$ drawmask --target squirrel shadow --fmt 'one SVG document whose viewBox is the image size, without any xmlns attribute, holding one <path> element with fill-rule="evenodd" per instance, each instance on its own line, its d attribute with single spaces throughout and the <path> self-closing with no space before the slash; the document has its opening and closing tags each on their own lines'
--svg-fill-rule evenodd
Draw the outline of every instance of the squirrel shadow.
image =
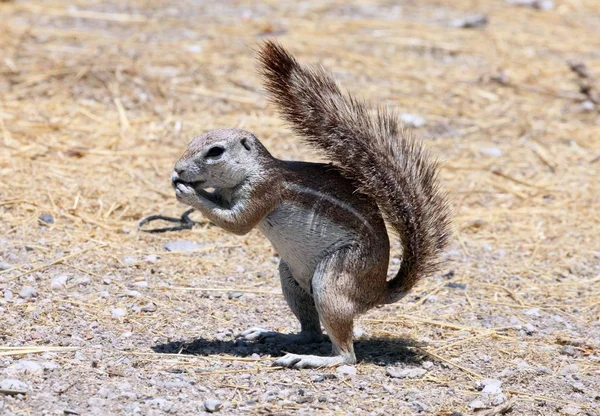
<svg viewBox="0 0 600 416">
<path fill-rule="evenodd" d="M 318 343 L 295 344 L 265 343 L 259 341 L 231 340 L 222 340 L 199 338 L 190 342 L 180 341 L 175 341 L 153 346 L 152 350 L 157 353 L 177 353 L 203 356 L 220 355 L 229 355 L 237 357 L 248 357 L 255 353 L 261 356 L 268 355 L 275 357 L 282 356 L 288 353 L 321 355 L 326 356 L 330 354 L 332 346 L 326 336 L 325 341 Z M 425 355 L 412 347 L 421 346 L 412 340 L 393 338 L 362 338 L 354 342 L 355 351 L 358 362 L 366 362 L 381 366 L 386 366 L 400 364 L 418 364 L 427 359 Z"/>
</svg>

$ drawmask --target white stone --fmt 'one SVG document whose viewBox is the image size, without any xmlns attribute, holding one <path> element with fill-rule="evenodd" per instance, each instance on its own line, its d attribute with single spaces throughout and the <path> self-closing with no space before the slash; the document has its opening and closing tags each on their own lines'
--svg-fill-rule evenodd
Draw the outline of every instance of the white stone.
<svg viewBox="0 0 600 416">
<path fill-rule="evenodd" d="M 353 330 L 353 334 L 356 339 L 363 337 L 366 333 L 365 330 L 359 327 L 354 327 Z"/>
<path fill-rule="evenodd" d="M 346 365 L 342 365 L 342 366 L 337 367 L 336 372 L 340 374 L 346 375 L 352 377 L 356 375 L 357 371 L 355 367 L 353 366 Z"/>
<path fill-rule="evenodd" d="M 65 287 L 69 279 L 69 276 L 65 275 L 61 275 L 56 277 L 51 281 L 51 289 L 56 290 L 61 289 Z"/>
<path fill-rule="evenodd" d="M 36 361 L 24 360 L 20 360 L 17 362 L 12 364 L 6 368 L 5 373 L 10 376 L 21 375 L 39 376 L 43 375 L 44 370 L 42 365 Z"/>
<path fill-rule="evenodd" d="M 207 412 L 211 413 L 219 411 L 221 409 L 222 405 L 221 401 L 213 399 L 208 399 L 204 401 L 204 407 Z"/>
<path fill-rule="evenodd" d="M 36 297 L 38 293 L 36 288 L 28 286 L 24 286 L 19 293 L 20 297 L 25 299 L 29 298 Z"/>
<path fill-rule="evenodd" d="M 123 308 L 116 308 L 111 311 L 112 318 L 121 318 L 126 316 L 127 314 L 126 310 Z"/>
<path fill-rule="evenodd" d="M 406 113 L 402 113 L 400 116 L 401 121 L 405 124 L 410 127 L 418 128 L 423 127 L 426 123 L 426 122 L 425 118 L 419 115 L 415 114 Z"/>
<path fill-rule="evenodd" d="M 190 241 L 180 240 L 172 241 L 165 243 L 164 248 L 167 251 L 173 252 L 180 251 L 193 251 L 198 249 L 202 247 L 202 246 L 194 242 Z"/>
<path fill-rule="evenodd" d="M 571 374 L 577 374 L 575 373 L 579 372 L 579 368 L 577 364 L 569 364 L 561 369 L 559 373 L 559 374 L 563 376 Z"/>
<path fill-rule="evenodd" d="M 483 409 L 487 407 L 486 406 L 481 400 L 476 400 L 469 403 L 469 407 L 475 410 L 479 409 Z"/>
<path fill-rule="evenodd" d="M 484 148 L 480 149 L 480 153 L 487 156 L 492 157 L 498 157 L 502 156 L 503 153 L 501 149 L 494 147 L 490 147 L 488 148 Z"/>
<path fill-rule="evenodd" d="M 501 387 L 502 383 L 500 380 L 496 379 L 485 379 L 481 381 L 481 386 L 482 384 L 483 388 L 482 392 L 485 393 L 494 394 L 502 392 Z"/>
<path fill-rule="evenodd" d="M 422 368 L 418 368 L 397 370 L 389 366 L 386 370 L 387 374 L 393 378 L 416 378 L 421 377 L 426 374 L 427 370 Z"/>
<path fill-rule="evenodd" d="M 11 390 L 23 391 L 29 389 L 29 385 L 26 383 L 16 379 L 5 379 L 1 381 L 0 382 L 0 389 Z"/>
</svg>

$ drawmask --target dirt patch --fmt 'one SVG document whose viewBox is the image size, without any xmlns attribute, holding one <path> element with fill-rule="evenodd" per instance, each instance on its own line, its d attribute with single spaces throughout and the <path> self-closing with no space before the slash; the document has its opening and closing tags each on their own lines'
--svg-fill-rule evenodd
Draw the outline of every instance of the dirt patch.
<svg viewBox="0 0 600 416">
<path fill-rule="evenodd" d="M 595 37 L 600 6 L 594 2 L 560 1 L 548 10 L 503 2 L 462 1 L 343 4 L 339 2 L 155 2 L 131 1 L 118 7 L 86 2 L 0 2 L 0 346 L 0 414 L 195 414 L 207 411 L 223 414 L 472 414 L 511 406 L 514 414 L 597 414 L 600 406 L 600 251 L 597 207 L 600 202 L 600 123 L 597 98 L 600 73 L 600 38 Z M 187 209 L 176 202 L 168 181 L 172 166 L 193 136 L 215 127 L 242 127 L 254 132 L 278 158 L 314 160 L 316 156 L 301 145 L 268 107 L 256 75 L 252 47 L 262 38 L 274 35 L 303 61 L 319 61 L 331 68 L 347 90 L 395 108 L 444 162 L 441 178 L 453 199 L 456 234 L 441 273 L 424 280 L 404 301 L 372 310 L 357 323 L 358 366 L 335 369 L 292 371 L 269 367 L 273 357 L 283 354 L 282 346 L 238 341 L 234 335 L 252 326 L 292 332 L 298 328 L 281 295 L 276 274 L 277 256 L 259 232 L 236 238 L 192 215 L 197 224 L 193 229 L 154 235 L 137 231 L 137 221 L 154 213 L 178 217 Z M 327 354 L 331 344 L 296 345 L 294 351 Z M 188 251 L 168 251 L 165 243 L 188 241 Z M 400 250 L 396 244 L 392 268 L 397 267 Z M 585 66 L 586 78 L 572 69 Z"/>
</svg>

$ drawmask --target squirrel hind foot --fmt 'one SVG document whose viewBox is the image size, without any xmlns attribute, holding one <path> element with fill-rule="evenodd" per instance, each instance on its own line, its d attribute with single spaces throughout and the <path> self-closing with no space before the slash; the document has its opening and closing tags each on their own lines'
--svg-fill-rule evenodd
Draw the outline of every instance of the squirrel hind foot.
<svg viewBox="0 0 600 416">
<path fill-rule="evenodd" d="M 302 355 L 289 353 L 273 362 L 273 366 L 299 369 L 308 368 L 316 368 L 335 367 L 341 365 L 351 365 L 356 363 L 356 358 L 354 354 L 340 355 L 332 356 L 328 357 L 311 355 Z"/>
</svg>

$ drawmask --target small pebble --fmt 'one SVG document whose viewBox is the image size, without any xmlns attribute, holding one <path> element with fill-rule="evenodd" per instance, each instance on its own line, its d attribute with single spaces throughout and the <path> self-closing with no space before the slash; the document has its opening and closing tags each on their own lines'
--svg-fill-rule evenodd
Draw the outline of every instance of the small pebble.
<svg viewBox="0 0 600 416">
<path fill-rule="evenodd" d="M 357 327 L 356 326 L 353 330 L 353 334 L 356 339 L 363 337 L 366 334 L 364 329 Z"/>
<path fill-rule="evenodd" d="M 353 366 L 346 365 L 342 365 L 342 366 L 337 367 L 336 372 L 340 374 L 345 375 L 352 377 L 356 375 L 357 371 L 355 367 Z"/>
<path fill-rule="evenodd" d="M 401 121 L 406 125 L 410 127 L 417 128 L 423 127 L 426 123 L 426 121 L 422 116 L 414 114 L 406 113 L 402 113 L 400 116 Z"/>
<path fill-rule="evenodd" d="M 7 270 L 12 268 L 12 266 L 8 263 L 1 261 L 0 262 L 0 271 L 2 271 Z"/>
<path fill-rule="evenodd" d="M 147 402 L 150 406 L 157 407 L 161 410 L 165 412 L 169 412 L 173 406 L 173 402 L 170 401 L 160 397 L 147 401 Z"/>
<path fill-rule="evenodd" d="M 580 407 L 573 405 L 569 405 L 567 406 L 562 408 L 562 414 L 569 415 L 573 415 L 573 416 L 582 414 L 582 410 Z"/>
<path fill-rule="evenodd" d="M 243 296 L 243 293 L 239 292 L 231 292 L 233 293 L 229 293 L 228 296 L 229 299 L 235 299 L 239 298 Z"/>
<path fill-rule="evenodd" d="M 538 10 L 550 10 L 554 8 L 554 4 L 553 0 L 507 0 L 507 3 L 517 6 L 528 7 Z"/>
<path fill-rule="evenodd" d="M 128 297 L 136 297 L 134 298 L 142 297 L 142 295 L 139 291 L 133 290 L 129 290 L 125 291 L 124 295 Z"/>
<path fill-rule="evenodd" d="M 586 389 L 582 382 L 573 382 L 572 381 L 571 386 L 574 392 L 584 393 Z"/>
<path fill-rule="evenodd" d="M 386 371 L 389 376 L 393 378 L 416 378 L 421 377 L 427 373 L 427 370 L 420 368 L 407 369 L 397 370 L 391 367 L 387 367 Z"/>
<path fill-rule="evenodd" d="M 596 105 L 591 101 L 590 100 L 586 100 L 581 104 L 581 108 L 585 111 L 594 111 L 596 107 Z"/>
<path fill-rule="evenodd" d="M 9 301 L 13 299 L 13 292 L 11 290 L 7 289 L 5 289 L 4 292 L 4 300 Z"/>
<path fill-rule="evenodd" d="M 20 297 L 25 299 L 35 297 L 37 297 L 38 293 L 36 288 L 28 286 L 24 286 L 19 293 Z"/>
<path fill-rule="evenodd" d="M 116 308 L 111 311 L 112 318 L 120 318 L 125 317 L 127 313 L 125 309 L 123 308 Z"/>
<path fill-rule="evenodd" d="M 517 369 L 520 370 L 527 370 L 531 367 L 530 366 L 527 362 L 522 359 L 516 359 L 512 361 L 517 365 Z"/>
<path fill-rule="evenodd" d="M 536 369 L 539 373 L 544 374 L 552 374 L 552 370 L 545 366 L 540 366 L 536 367 Z"/>
<path fill-rule="evenodd" d="M 35 361 L 27 360 L 20 360 L 8 366 L 5 371 L 7 375 L 11 376 L 22 375 L 35 376 L 39 376 L 43 375 L 44 371 L 43 366 L 39 363 Z"/>
<path fill-rule="evenodd" d="M 500 380 L 496 379 L 485 379 L 480 382 L 483 387 L 482 393 L 496 394 L 501 392 L 501 387 L 502 383 Z"/>
<path fill-rule="evenodd" d="M 321 375 L 317 375 L 319 376 L 315 376 L 311 377 L 311 381 L 316 382 L 323 382 L 325 379 L 326 378 Z"/>
<path fill-rule="evenodd" d="M 165 243 L 164 248 L 165 250 L 170 252 L 183 251 L 191 251 L 196 250 L 202 247 L 202 246 L 194 242 L 190 241 L 180 240 L 176 240 L 178 241 L 173 241 Z"/>
<path fill-rule="evenodd" d="M 59 368 L 59 365 L 56 363 L 52 361 L 48 361 L 46 362 L 42 362 L 41 364 L 45 371 L 46 370 L 55 370 Z"/>
<path fill-rule="evenodd" d="M 79 285 L 88 285 L 91 281 L 92 280 L 88 277 L 80 277 L 74 281 L 74 284 Z"/>
<path fill-rule="evenodd" d="M 54 291 L 55 290 L 61 289 L 65 287 L 68 280 L 69 280 L 69 276 L 65 275 L 61 275 L 56 277 L 51 281 L 51 287 Z"/>
<path fill-rule="evenodd" d="M 106 405 L 106 400 L 99 397 L 91 397 L 87 400 L 87 404 L 90 406 L 97 407 L 102 407 Z"/>
<path fill-rule="evenodd" d="M 29 386 L 28 384 L 19 380 L 15 379 L 5 379 L 1 381 L 0 382 L 0 389 L 11 390 L 24 391 L 28 390 Z"/>
<path fill-rule="evenodd" d="M 309 403 L 315 400 L 313 396 L 301 396 L 303 397 L 299 397 L 296 399 L 296 403 L 300 404 Z"/>
<path fill-rule="evenodd" d="M 480 153 L 487 156 L 494 157 L 498 157 L 502 156 L 503 152 L 499 148 L 493 147 L 489 148 L 484 148 L 480 149 Z"/>
<path fill-rule="evenodd" d="M 154 312 L 157 310 L 157 306 L 153 303 L 149 303 L 141 307 L 141 311 L 144 312 Z"/>
<path fill-rule="evenodd" d="M 524 329 L 527 335 L 531 335 L 537 332 L 537 328 L 533 325 L 528 323 L 524 325 L 523 324 L 523 329 Z"/>
<path fill-rule="evenodd" d="M 431 361 L 425 361 L 423 362 L 422 363 L 422 367 L 427 370 L 431 369 L 434 365 Z"/>
<path fill-rule="evenodd" d="M 566 346 L 562 346 L 560 351 L 561 353 L 562 354 L 570 356 L 574 356 L 577 355 L 577 351 L 573 346 L 569 345 L 564 345 Z"/>
<path fill-rule="evenodd" d="M 560 370 L 559 375 L 566 376 L 564 375 L 575 374 L 579 372 L 579 368 L 577 364 L 571 364 L 564 367 Z"/>
<path fill-rule="evenodd" d="M 414 402 L 410 404 L 411 411 L 412 410 L 418 412 L 425 412 L 428 410 L 428 406 L 423 403 L 419 402 Z"/>
<path fill-rule="evenodd" d="M 482 409 L 486 408 L 487 406 L 480 400 L 476 400 L 469 403 L 469 407 L 475 410 Z"/>
<path fill-rule="evenodd" d="M 158 260 L 158 256 L 154 254 L 150 254 L 143 257 L 143 260 L 146 261 L 150 263 L 154 263 Z"/>
<path fill-rule="evenodd" d="M 531 308 L 533 309 L 529 309 L 523 312 L 525 315 L 532 316 L 540 316 L 540 310 L 537 308 Z"/>
<path fill-rule="evenodd" d="M 479 28 L 484 27 L 489 23 L 487 16 L 480 14 L 477 14 L 469 16 L 460 19 L 456 19 L 451 22 L 450 26 L 458 28 Z"/>
<path fill-rule="evenodd" d="M 54 219 L 52 215 L 49 213 L 44 213 L 39 216 L 39 221 L 44 224 L 52 224 L 54 223 Z"/>
<path fill-rule="evenodd" d="M 506 396 L 502 393 L 497 393 L 499 394 L 495 394 L 492 396 L 491 403 L 493 406 L 497 406 L 503 403 L 507 400 Z"/>
<path fill-rule="evenodd" d="M 435 295 L 431 295 L 426 299 L 425 303 L 436 303 L 438 299 L 439 298 Z"/>
<path fill-rule="evenodd" d="M 394 394 L 394 390 L 393 386 L 392 386 L 388 384 L 383 384 L 382 387 L 386 392 L 390 394 Z"/>
<path fill-rule="evenodd" d="M 135 265 L 137 262 L 137 258 L 132 256 L 125 256 L 122 260 L 125 265 Z"/>
<path fill-rule="evenodd" d="M 320 396 L 318 399 L 319 402 L 323 403 L 327 402 L 327 398 L 324 396 Z"/>
<path fill-rule="evenodd" d="M 221 401 L 213 399 L 209 399 L 204 401 L 204 407 L 207 412 L 211 413 L 219 411 L 221 409 L 222 405 Z"/>
<path fill-rule="evenodd" d="M 446 287 L 451 288 L 465 290 L 467 287 L 467 285 L 463 283 L 451 282 L 447 284 L 446 283 Z"/>
</svg>

